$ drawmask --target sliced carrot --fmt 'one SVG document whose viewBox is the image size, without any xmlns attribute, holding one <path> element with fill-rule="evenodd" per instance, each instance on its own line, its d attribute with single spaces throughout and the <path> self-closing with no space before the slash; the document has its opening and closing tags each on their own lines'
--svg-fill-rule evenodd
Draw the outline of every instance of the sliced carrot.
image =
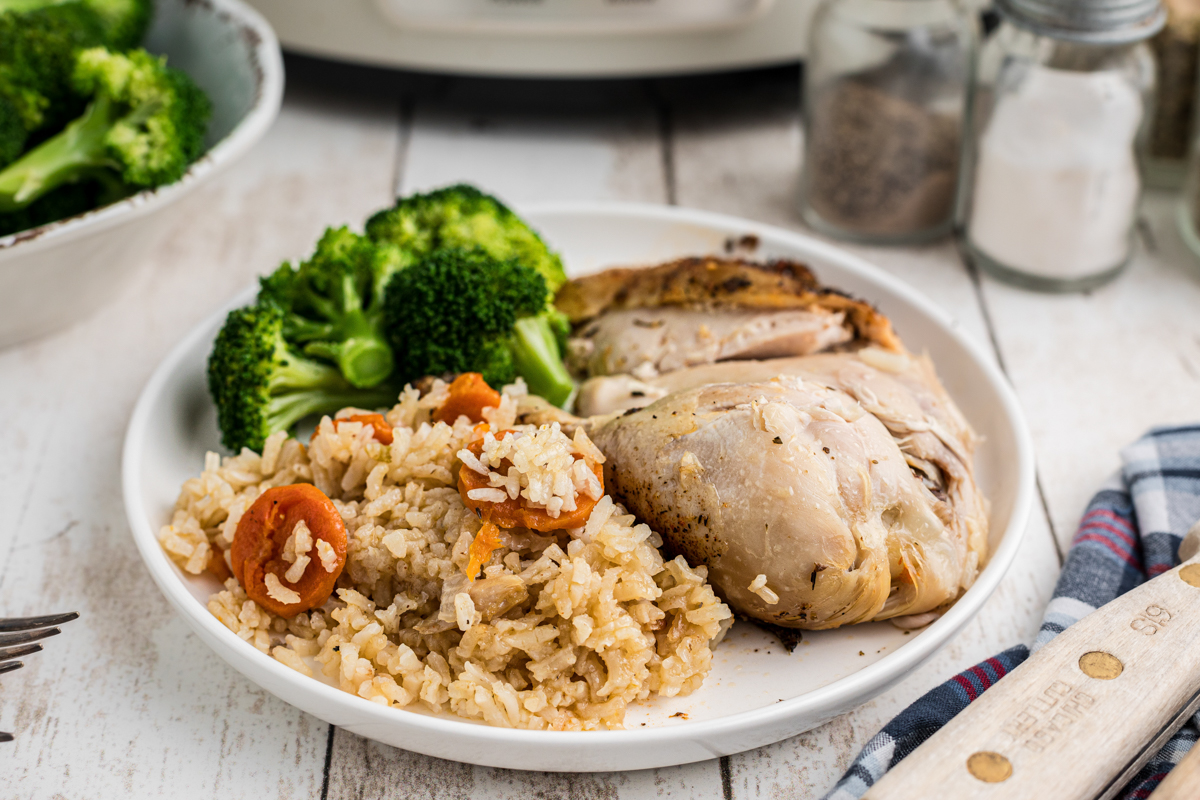
<svg viewBox="0 0 1200 800">
<path fill-rule="evenodd" d="M 466 571 L 469 581 L 474 581 L 480 570 L 488 561 L 494 551 L 502 546 L 499 536 L 499 528 L 491 522 L 489 513 L 469 549 L 469 561 Z"/>
<path fill-rule="evenodd" d="M 346 422 L 357 422 L 373 428 L 373 438 L 381 444 L 390 445 L 394 439 L 393 429 L 382 415 L 378 413 L 369 413 L 334 419 L 334 427 Z M 314 431 L 310 440 L 315 440 L 320 428 Z"/>
<path fill-rule="evenodd" d="M 316 487 L 308 484 L 295 484 L 267 489 L 243 515 L 236 529 L 231 554 L 233 573 L 250 599 L 278 616 L 289 617 L 324 604 L 329 597 L 344 566 L 346 554 L 346 532 L 341 516 L 330 499 Z M 282 558 L 284 546 L 300 520 L 305 522 L 314 540 L 314 546 L 308 554 L 311 560 L 298 581 L 291 584 L 284 575 L 293 564 Z M 282 602 L 270 596 L 266 583 L 266 574 L 273 574 L 285 588 L 298 593 L 299 601 L 291 603 Z M 327 572 L 315 546 L 318 539 L 331 546 L 336 556 L 336 565 L 332 572 Z"/>
<path fill-rule="evenodd" d="M 508 498 L 501 502 L 471 499 L 468 495 L 471 490 L 490 487 L 487 477 L 464 465 L 460 470 L 458 484 L 460 495 L 465 505 L 480 515 L 488 515 L 495 524 L 505 528 L 523 527 L 543 532 L 576 528 L 584 525 L 597 501 L 584 494 L 577 494 L 575 510 L 561 513 L 553 518 L 545 508 L 526 507 L 524 497 Z M 468 445 L 468 450 L 478 458 L 482 453 L 483 443 L 481 439 Z M 601 464 L 591 464 L 591 468 L 603 488 L 603 469 Z M 509 465 L 505 460 L 496 471 L 506 473 Z M 501 438 L 505 431 L 496 435 Z"/>
<path fill-rule="evenodd" d="M 486 408 L 499 406 L 501 399 L 500 393 L 490 387 L 479 373 L 462 373 L 450 384 L 448 397 L 433 415 L 433 420 L 453 424 L 461 416 L 466 416 L 473 422 L 478 423 L 483 421 L 482 411 Z"/>
</svg>

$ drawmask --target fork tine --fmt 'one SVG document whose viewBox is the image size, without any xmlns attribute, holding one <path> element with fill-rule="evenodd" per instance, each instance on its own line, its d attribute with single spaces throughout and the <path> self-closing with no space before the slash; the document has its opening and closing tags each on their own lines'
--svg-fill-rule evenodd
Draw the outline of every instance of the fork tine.
<svg viewBox="0 0 1200 800">
<path fill-rule="evenodd" d="M 59 634 L 60 630 L 57 628 L 49 628 L 38 630 L 5 634 L 0 634 L 0 647 L 5 647 L 15 645 L 23 644 L 47 638 Z"/>
<path fill-rule="evenodd" d="M 43 649 L 41 644 L 36 643 L 6 648 L 0 648 L 0 663 L 9 659 L 18 658 L 39 652 Z"/>
<path fill-rule="evenodd" d="M 23 662 L 19 661 L 10 661 L 6 662 L 0 663 L 0 675 L 9 672 L 14 671 L 23 667 Z"/>
<path fill-rule="evenodd" d="M 14 737 L 12 733 L 0 732 L 0 743 L 9 742 L 13 741 Z"/>
<path fill-rule="evenodd" d="M 59 614 L 35 617 L 15 618 L 0 618 L 0 632 L 21 631 L 56 626 L 74 620 L 79 616 L 77 611 Z"/>
</svg>

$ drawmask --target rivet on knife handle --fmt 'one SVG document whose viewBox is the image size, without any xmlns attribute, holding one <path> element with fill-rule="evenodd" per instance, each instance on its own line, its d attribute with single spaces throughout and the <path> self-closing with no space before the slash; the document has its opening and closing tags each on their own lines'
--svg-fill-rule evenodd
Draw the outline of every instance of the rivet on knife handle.
<svg viewBox="0 0 1200 800">
<path fill-rule="evenodd" d="M 1137 587 L 1071 626 L 975 701 L 882 778 L 865 796 L 864 800 L 925 800 L 931 797 L 998 800 L 1051 797 L 1061 800 L 1090 800 L 1100 794 L 1145 743 L 1155 737 L 1200 686 L 1200 556 Z"/>
</svg>

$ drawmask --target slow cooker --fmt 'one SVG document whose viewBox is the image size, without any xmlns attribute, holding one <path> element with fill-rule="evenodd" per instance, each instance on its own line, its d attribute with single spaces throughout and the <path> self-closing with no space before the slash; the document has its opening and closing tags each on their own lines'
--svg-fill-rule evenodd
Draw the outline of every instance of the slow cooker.
<svg viewBox="0 0 1200 800">
<path fill-rule="evenodd" d="M 673 74 L 766 66 L 795 61 L 803 56 L 809 20 L 817 0 L 249 0 L 270 20 L 286 49 L 305 55 L 369 65 L 461 74 L 540 77 L 608 77 Z"/>
</svg>

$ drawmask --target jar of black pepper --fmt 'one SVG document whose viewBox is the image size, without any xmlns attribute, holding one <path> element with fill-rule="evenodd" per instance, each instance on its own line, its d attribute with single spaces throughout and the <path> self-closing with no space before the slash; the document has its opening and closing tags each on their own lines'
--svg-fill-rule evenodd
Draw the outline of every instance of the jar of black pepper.
<svg viewBox="0 0 1200 800">
<path fill-rule="evenodd" d="M 805 72 L 804 108 L 806 133 L 799 203 L 802 216 L 816 230 L 836 237 L 870 243 L 912 243 L 940 237 L 953 230 L 962 138 L 972 83 L 978 19 L 957 0 L 823 0 L 813 18 Z"/>
</svg>

